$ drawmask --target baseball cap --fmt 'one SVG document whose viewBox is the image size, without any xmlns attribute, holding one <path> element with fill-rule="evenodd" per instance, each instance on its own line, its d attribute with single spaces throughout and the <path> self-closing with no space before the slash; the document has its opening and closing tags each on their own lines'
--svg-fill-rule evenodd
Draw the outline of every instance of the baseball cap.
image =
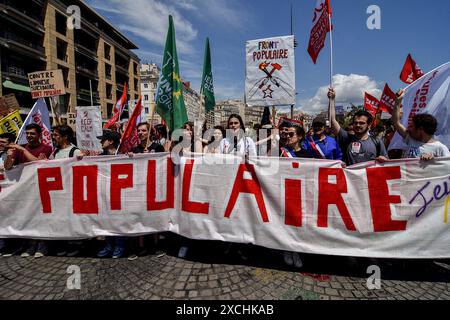
<svg viewBox="0 0 450 320">
<path fill-rule="evenodd" d="M 97 136 L 97 139 L 104 140 L 111 140 L 116 146 L 119 145 L 121 137 L 121 136 L 118 132 L 110 130 L 103 130 L 103 132 L 102 136 Z"/>
</svg>

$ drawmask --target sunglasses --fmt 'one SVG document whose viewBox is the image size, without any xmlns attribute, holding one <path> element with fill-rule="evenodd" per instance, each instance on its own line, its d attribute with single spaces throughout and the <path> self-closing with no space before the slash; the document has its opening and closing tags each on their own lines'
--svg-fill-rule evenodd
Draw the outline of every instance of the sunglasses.
<svg viewBox="0 0 450 320">
<path fill-rule="evenodd" d="M 229 125 L 238 125 L 241 123 L 237 122 L 229 122 Z"/>
<path fill-rule="evenodd" d="M 282 132 L 281 134 L 282 136 L 286 136 L 290 138 L 292 138 L 297 134 L 293 132 Z"/>
</svg>

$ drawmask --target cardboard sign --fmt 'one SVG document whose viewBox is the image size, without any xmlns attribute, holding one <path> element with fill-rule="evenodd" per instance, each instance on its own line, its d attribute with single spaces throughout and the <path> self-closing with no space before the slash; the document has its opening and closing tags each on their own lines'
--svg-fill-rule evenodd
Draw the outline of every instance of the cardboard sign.
<svg viewBox="0 0 450 320">
<path fill-rule="evenodd" d="M 23 122 L 18 109 L 12 113 L 3 118 L 0 119 L 0 134 L 5 133 L 12 133 L 16 135 L 20 132 L 19 131 L 23 124 Z"/>
<path fill-rule="evenodd" d="M 64 81 L 63 78 L 62 70 L 47 70 L 49 71 L 36 72 L 28 74 L 29 82 L 33 99 L 49 97 L 62 95 L 66 94 Z"/>
<path fill-rule="evenodd" d="M 4 96 L 0 97 L 0 118 L 7 116 L 7 115 L 16 110 L 19 110 L 20 108 L 19 104 L 15 96 L 15 94 L 9 94 Z"/>
<path fill-rule="evenodd" d="M 71 127 L 74 131 L 75 133 L 76 129 L 76 120 L 77 114 L 75 113 L 67 113 L 67 125 Z"/>
</svg>

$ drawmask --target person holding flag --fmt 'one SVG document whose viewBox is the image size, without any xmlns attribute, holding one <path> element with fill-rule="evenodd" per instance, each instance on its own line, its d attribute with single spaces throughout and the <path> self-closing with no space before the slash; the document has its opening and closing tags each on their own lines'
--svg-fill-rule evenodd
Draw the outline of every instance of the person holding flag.
<svg viewBox="0 0 450 320">
<path fill-rule="evenodd" d="M 378 138 L 373 137 L 369 135 L 369 130 L 374 118 L 368 111 L 357 111 L 353 117 L 353 126 L 355 134 L 351 135 L 340 126 L 336 118 L 335 101 L 336 95 L 334 89 L 330 88 L 328 93 L 329 103 L 329 115 L 331 122 L 331 126 L 333 133 L 343 145 L 347 146 L 346 150 L 344 150 L 344 160 L 349 165 L 373 160 L 382 161 L 387 160 L 387 152 L 384 143 Z"/>
<path fill-rule="evenodd" d="M 429 161 L 437 157 L 450 157 L 450 151 L 445 145 L 433 138 L 433 137 L 437 130 L 438 124 L 437 120 L 433 115 L 424 113 L 414 115 L 411 124 L 407 129 L 400 121 L 400 106 L 403 100 L 405 91 L 401 89 L 396 95 L 396 101 L 393 116 L 393 123 L 397 131 L 404 140 L 404 142 L 407 146 L 407 150 L 403 153 L 403 158 L 421 158 L 421 160 Z"/>
<path fill-rule="evenodd" d="M 159 87 L 157 92 L 156 111 L 162 118 L 171 132 L 182 127 L 188 120 L 188 119 L 182 92 L 183 85 L 180 76 L 175 37 L 175 30 L 172 16 L 170 14 L 169 19 L 169 25 L 164 53 L 161 76 L 159 82 Z"/>
</svg>

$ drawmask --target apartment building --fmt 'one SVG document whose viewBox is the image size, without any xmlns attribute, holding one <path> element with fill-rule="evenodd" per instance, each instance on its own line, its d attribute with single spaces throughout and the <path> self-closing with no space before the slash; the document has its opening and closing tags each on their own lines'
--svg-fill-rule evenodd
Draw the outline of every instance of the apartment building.
<svg viewBox="0 0 450 320">
<path fill-rule="evenodd" d="M 22 108 L 22 114 L 26 114 L 33 104 L 28 83 L 27 74 L 34 71 L 62 69 L 67 94 L 59 97 L 59 103 L 62 114 L 75 111 L 76 106 L 100 105 L 103 119 L 109 118 L 116 100 L 122 95 L 124 82 L 128 84 L 128 99 L 138 99 L 140 93 L 139 58 L 132 50 L 139 48 L 104 18 L 82 0 L 30 0 L 26 1 L 8 0 L 0 0 L 0 57 L 1 63 L 0 84 L 0 95 L 15 94 Z M 74 5 L 80 10 L 80 28 L 67 28 L 67 18 L 73 15 L 72 11 L 67 12 L 67 8 Z"/>
</svg>

